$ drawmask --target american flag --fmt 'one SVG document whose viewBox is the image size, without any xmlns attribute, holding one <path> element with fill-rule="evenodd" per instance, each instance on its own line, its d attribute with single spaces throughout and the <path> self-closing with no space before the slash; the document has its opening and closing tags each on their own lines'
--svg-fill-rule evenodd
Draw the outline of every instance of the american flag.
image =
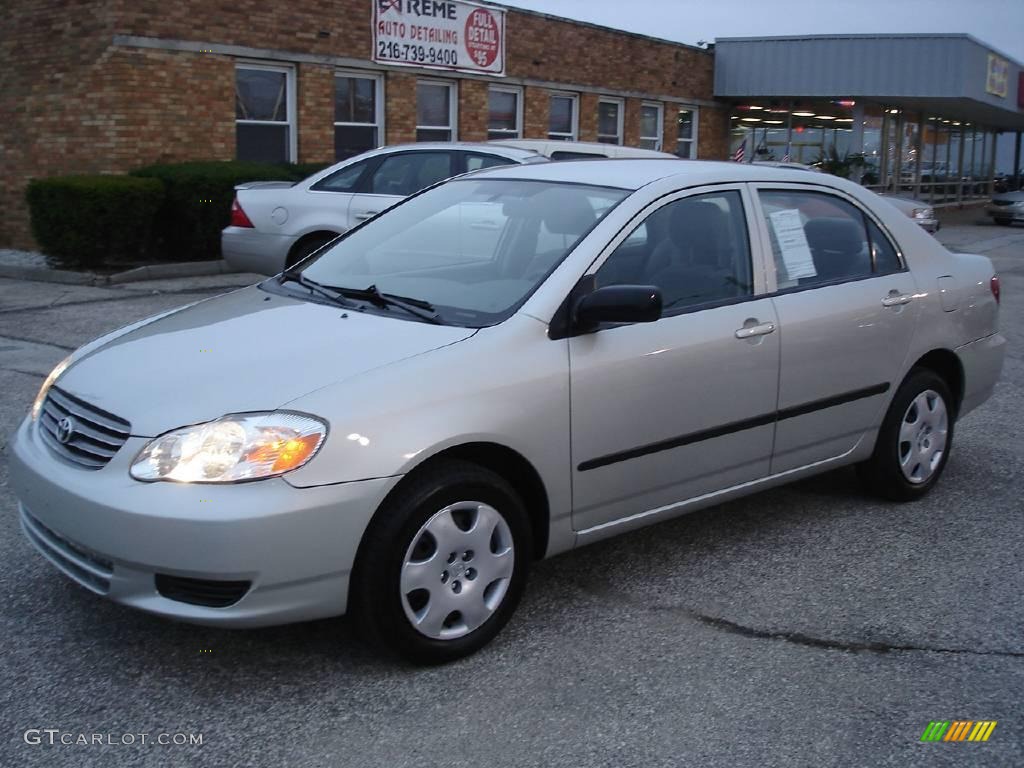
<svg viewBox="0 0 1024 768">
<path fill-rule="evenodd" d="M 791 155 L 787 152 L 783 157 L 782 162 L 787 162 L 785 163 L 791 162 Z"/>
<path fill-rule="evenodd" d="M 733 155 L 733 161 L 738 162 L 743 162 L 745 155 L 745 141 L 738 146 Z"/>
<path fill-rule="evenodd" d="M 384 13 L 393 8 L 401 14 L 401 0 L 379 0 L 379 9 L 380 13 Z"/>
</svg>

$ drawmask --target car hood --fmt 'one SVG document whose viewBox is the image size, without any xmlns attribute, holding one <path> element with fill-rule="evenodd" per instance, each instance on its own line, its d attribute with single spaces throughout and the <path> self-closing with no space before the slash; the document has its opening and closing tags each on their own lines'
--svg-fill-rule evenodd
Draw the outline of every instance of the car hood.
<svg viewBox="0 0 1024 768">
<path fill-rule="evenodd" d="M 151 437 L 181 426 L 217 418 L 228 413 L 273 410 L 310 392 L 379 367 L 466 339 L 475 333 L 475 329 L 429 324 L 339 308 L 266 292 L 252 286 L 224 296 L 206 300 L 90 344 L 58 380 L 57 386 L 101 409 L 130 421 L 132 435 Z"/>
</svg>

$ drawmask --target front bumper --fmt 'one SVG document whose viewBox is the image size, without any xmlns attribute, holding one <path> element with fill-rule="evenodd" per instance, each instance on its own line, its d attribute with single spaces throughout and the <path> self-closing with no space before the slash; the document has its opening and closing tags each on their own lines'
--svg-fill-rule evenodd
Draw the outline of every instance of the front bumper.
<svg viewBox="0 0 1024 768">
<path fill-rule="evenodd" d="M 137 482 L 128 476 L 129 463 L 147 440 L 131 437 L 104 468 L 90 471 L 62 461 L 40 439 L 35 424 L 26 418 L 10 443 L 10 483 L 18 499 L 23 529 L 32 545 L 57 567 L 81 585 L 116 602 L 168 617 L 200 624 L 247 627 L 287 623 L 343 614 L 346 610 L 349 577 L 361 536 L 376 509 L 397 477 L 299 489 L 278 478 L 242 484 L 212 485 Z M 199 605 L 163 596 L 156 587 L 156 574 L 206 581 L 251 583 L 240 600 L 226 607 Z"/>
<path fill-rule="evenodd" d="M 268 275 L 276 275 L 285 268 L 288 254 L 298 238 L 292 236 L 264 233 L 252 228 L 229 226 L 222 230 L 221 247 L 223 258 L 234 268 L 244 272 L 251 272 Z"/>
</svg>

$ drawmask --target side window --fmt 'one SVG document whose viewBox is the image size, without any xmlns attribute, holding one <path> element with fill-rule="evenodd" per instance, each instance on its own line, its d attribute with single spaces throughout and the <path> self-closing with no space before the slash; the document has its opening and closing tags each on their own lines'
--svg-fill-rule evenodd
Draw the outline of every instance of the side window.
<svg viewBox="0 0 1024 768">
<path fill-rule="evenodd" d="M 872 275 L 872 256 L 863 214 L 858 208 L 842 199 L 826 193 L 782 190 L 759 192 L 768 226 L 774 257 L 779 289 L 812 286 L 824 283 L 862 278 Z"/>
<path fill-rule="evenodd" d="M 362 161 L 345 167 L 315 183 L 311 188 L 320 191 L 343 192 L 354 192 L 368 166 L 371 161 Z"/>
<path fill-rule="evenodd" d="M 633 284 L 656 286 L 662 290 L 665 313 L 752 295 L 752 269 L 748 234 L 740 194 L 736 191 L 725 191 L 684 198 L 667 204 L 650 215 L 611 254 L 595 276 L 597 286 Z"/>
<path fill-rule="evenodd" d="M 486 168 L 515 164 L 513 160 L 503 157 L 485 154 L 469 153 L 465 153 L 466 169 L 467 172 Z"/>
<path fill-rule="evenodd" d="M 389 156 L 380 165 L 371 177 L 367 191 L 373 194 L 390 195 L 405 197 L 452 175 L 452 154 L 447 152 L 407 152 Z"/>
<path fill-rule="evenodd" d="M 898 255 L 892 243 L 873 221 L 868 220 L 868 230 L 871 243 L 874 271 L 879 274 L 888 274 L 902 270 L 902 265 Z"/>
</svg>

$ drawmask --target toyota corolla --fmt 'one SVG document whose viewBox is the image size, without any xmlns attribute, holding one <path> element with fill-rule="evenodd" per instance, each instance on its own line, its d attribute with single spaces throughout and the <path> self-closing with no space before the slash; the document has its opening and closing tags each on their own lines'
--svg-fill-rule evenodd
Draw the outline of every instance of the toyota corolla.
<svg viewBox="0 0 1024 768">
<path fill-rule="evenodd" d="M 868 489 L 896 502 L 920 499 L 935 486 L 950 459 L 956 422 L 989 397 L 1001 371 L 1005 342 L 998 328 L 999 281 L 988 258 L 950 253 L 909 219 L 856 185 L 835 177 L 732 163 L 616 160 L 515 166 L 470 173 L 415 195 L 274 278 L 118 330 L 77 350 L 51 373 L 11 444 L 11 474 L 25 536 L 44 557 L 86 589 L 128 606 L 191 622 L 246 628 L 350 613 L 368 636 L 421 663 L 451 660 L 481 648 L 508 622 L 523 591 L 531 561 L 742 495 L 846 465 L 855 465 Z"/>
</svg>

